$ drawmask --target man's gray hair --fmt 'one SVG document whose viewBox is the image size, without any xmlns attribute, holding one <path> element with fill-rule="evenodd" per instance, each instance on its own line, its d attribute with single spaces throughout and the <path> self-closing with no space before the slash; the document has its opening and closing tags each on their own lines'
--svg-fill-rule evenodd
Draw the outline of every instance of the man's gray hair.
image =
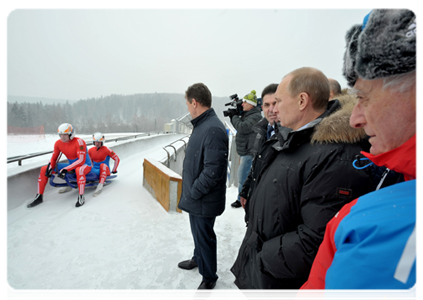
<svg viewBox="0 0 423 300">
<path fill-rule="evenodd" d="M 402 93 L 415 87 L 416 85 L 416 71 L 406 73 L 397 75 L 395 75 L 383 78 L 383 90 L 388 89 L 389 89 L 393 92 L 397 92 Z"/>
</svg>

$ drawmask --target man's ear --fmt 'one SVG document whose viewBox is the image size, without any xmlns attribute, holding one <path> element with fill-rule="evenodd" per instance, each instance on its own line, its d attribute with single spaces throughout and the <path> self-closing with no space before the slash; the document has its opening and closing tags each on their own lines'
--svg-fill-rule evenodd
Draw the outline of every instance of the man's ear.
<svg viewBox="0 0 423 300">
<path fill-rule="evenodd" d="M 304 110 L 308 105 L 311 105 L 311 100 L 308 94 L 304 92 L 300 93 L 298 102 L 300 111 Z"/>
<path fill-rule="evenodd" d="M 198 103 L 193 97 L 191 104 L 195 107 L 197 107 Z"/>
<path fill-rule="evenodd" d="M 331 89 L 330 92 L 329 99 L 331 99 L 335 97 L 334 93 Z"/>
</svg>

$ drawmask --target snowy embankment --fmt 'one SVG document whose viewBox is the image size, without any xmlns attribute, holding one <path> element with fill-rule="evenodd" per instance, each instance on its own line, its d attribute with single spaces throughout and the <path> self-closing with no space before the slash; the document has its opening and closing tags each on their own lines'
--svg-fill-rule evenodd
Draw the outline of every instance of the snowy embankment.
<svg viewBox="0 0 423 300">
<path fill-rule="evenodd" d="M 118 178 L 110 185 L 104 187 L 102 194 L 94 199 L 92 195 L 95 189 L 86 189 L 85 195 L 86 201 L 85 205 L 79 208 L 75 208 L 77 189 L 65 194 L 58 194 L 58 189 L 47 185 L 43 204 L 31 209 L 26 208 L 26 203 L 8 212 L 7 229 L 7 278 L 9 285 L 17 292 L 29 289 L 43 290 L 126 289 L 147 289 L 151 290 L 182 289 L 196 289 L 202 280 L 197 269 L 188 271 L 177 268 L 178 262 L 190 258 L 193 252 L 193 243 L 187 213 L 167 213 L 160 205 L 142 186 L 144 158 L 162 159 L 166 155 L 162 147 L 174 141 L 175 137 L 170 136 L 168 142 L 145 149 L 122 159 L 118 169 Z M 227 207 L 223 215 L 217 218 L 215 228 L 218 241 L 218 281 L 215 289 L 236 289 L 233 276 L 230 271 L 245 232 L 244 213 L 243 209 L 234 209 L 229 206 L 236 198 L 237 190 L 234 186 L 227 189 Z M 40 151 L 52 149 L 52 143 L 42 142 L 46 147 Z M 34 146 L 19 145 L 32 150 Z M 17 146 L 10 143 L 7 148 Z M 16 150 L 10 149 L 16 156 Z"/>
</svg>

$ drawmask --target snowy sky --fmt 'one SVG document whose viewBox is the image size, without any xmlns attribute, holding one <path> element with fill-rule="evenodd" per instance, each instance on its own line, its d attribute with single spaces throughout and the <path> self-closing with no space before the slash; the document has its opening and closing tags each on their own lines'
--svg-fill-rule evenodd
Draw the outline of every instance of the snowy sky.
<svg viewBox="0 0 423 300">
<path fill-rule="evenodd" d="M 168 5 L 163 9 L 151 9 L 147 6 L 140 6 L 144 9 L 104 9 L 100 6 L 85 6 L 92 9 L 49 9 L 57 6 L 42 6 L 37 9 L 11 9 L 7 17 L 7 95 L 30 96 L 76 100 L 118 94 L 150 93 L 155 92 L 183 93 L 188 86 L 196 82 L 205 82 L 215 96 L 228 96 L 235 93 L 247 95 L 253 88 L 259 93 L 269 83 L 278 83 L 285 74 L 299 67 L 310 66 L 320 69 L 329 77 L 337 79 L 345 88 L 347 83 L 342 76 L 342 60 L 345 46 L 344 37 L 346 32 L 352 25 L 360 23 L 371 8 L 356 9 L 288 9 L 275 2 L 253 8 L 226 5 L 218 0 L 217 9 L 200 9 L 186 4 L 192 9 L 173 9 Z M 84 7 L 79 0 L 77 7 Z"/>
</svg>

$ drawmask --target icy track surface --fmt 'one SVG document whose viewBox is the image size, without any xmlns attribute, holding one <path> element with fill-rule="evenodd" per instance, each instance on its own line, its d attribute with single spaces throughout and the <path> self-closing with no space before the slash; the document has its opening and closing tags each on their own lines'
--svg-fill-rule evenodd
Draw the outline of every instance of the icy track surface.
<svg viewBox="0 0 423 300">
<path fill-rule="evenodd" d="M 86 189 L 85 194 L 86 204 L 79 208 L 75 208 L 77 190 L 58 195 L 58 189 L 47 185 L 43 204 L 29 210 L 25 204 L 7 213 L 7 281 L 12 289 L 21 290 L 33 289 L 37 290 L 132 289 L 197 289 L 202 279 L 197 269 L 188 271 L 177 268 L 178 262 L 191 258 L 194 247 L 187 213 L 168 213 L 160 205 L 142 186 L 143 174 L 142 165 L 144 158 L 162 159 L 164 155 L 163 146 L 174 140 L 157 147 L 140 152 L 121 160 L 118 170 L 118 178 L 111 184 L 103 188 L 103 192 L 97 197 L 92 197 L 94 189 Z M 222 216 L 217 217 L 215 225 L 218 249 L 217 255 L 219 279 L 215 289 L 237 289 L 233 283 L 234 277 L 230 271 L 235 259 L 245 231 L 244 212 L 242 208 L 234 209 L 229 206 L 236 199 L 237 190 L 234 186 L 227 190 L 226 209 Z"/>
</svg>

